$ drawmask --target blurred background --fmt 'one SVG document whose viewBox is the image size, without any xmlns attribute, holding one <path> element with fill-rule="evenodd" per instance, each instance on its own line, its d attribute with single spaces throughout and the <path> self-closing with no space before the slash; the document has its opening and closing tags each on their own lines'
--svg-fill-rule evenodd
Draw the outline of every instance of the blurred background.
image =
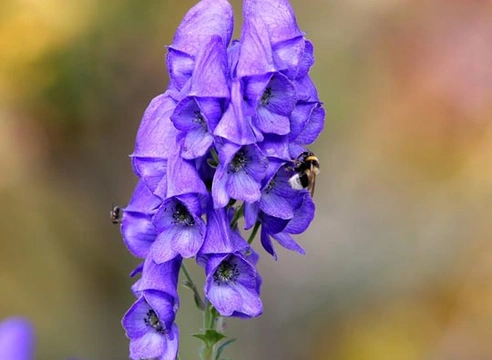
<svg viewBox="0 0 492 360">
<path fill-rule="evenodd" d="M 419 359 L 473 360 L 492 359 L 492 101 L 492 5 L 490 1 L 450 0 L 415 1 L 403 0 L 291 0 L 300 26 L 315 45 L 317 60 L 311 72 L 327 112 L 325 131 L 312 148 L 322 162 L 316 190 L 317 216 L 309 230 L 298 239 L 308 253 L 304 257 L 280 249 L 277 263 L 263 251 L 259 267 L 263 277 L 264 315 L 251 321 L 227 320 L 227 334 L 240 339 L 225 352 L 231 359 L 338 359 L 342 360 Z M 117 226 L 111 225 L 108 213 L 113 204 L 126 205 L 136 182 L 129 161 L 141 115 L 152 98 L 165 90 L 168 80 L 164 63 L 165 49 L 184 14 L 196 1 L 187 0 L 122 0 L 116 1 L 2 0 L 0 10 L 0 318 L 19 314 L 31 318 L 38 336 L 36 359 L 49 360 L 76 357 L 88 360 L 127 359 L 129 346 L 119 320 L 134 300 L 129 288 L 133 281 L 127 275 L 139 261 L 126 251 Z M 183 288 L 180 314 L 182 360 L 195 359 L 199 341 L 188 335 L 200 328 L 200 314 L 193 306 L 190 294 Z M 236 38 L 240 21 L 240 1 L 231 1 L 237 10 Z M 198 279 L 201 271 L 191 265 Z"/>
</svg>

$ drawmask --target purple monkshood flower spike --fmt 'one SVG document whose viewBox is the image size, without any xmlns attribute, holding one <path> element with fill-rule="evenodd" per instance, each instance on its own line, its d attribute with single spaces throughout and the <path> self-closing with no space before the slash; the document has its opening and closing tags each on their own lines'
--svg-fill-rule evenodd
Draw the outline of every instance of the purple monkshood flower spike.
<svg viewBox="0 0 492 360">
<path fill-rule="evenodd" d="M 126 331 L 126 335 L 130 340 L 130 358 L 134 360 L 147 359 L 175 360 L 178 352 L 179 334 L 179 328 L 174 323 L 176 312 L 174 305 L 174 300 L 169 294 L 154 290 L 144 290 L 138 299 L 127 312 L 122 320 L 122 324 Z"/>
<path fill-rule="evenodd" d="M 202 206 L 199 197 L 195 194 L 187 194 L 174 197 L 165 200 L 153 218 L 153 222 L 156 227 L 158 235 L 151 248 L 151 252 L 153 260 L 158 263 L 163 263 L 172 259 L 179 255 L 185 258 L 189 258 L 195 256 L 202 245 L 204 240 L 206 226 L 202 218 Z"/>
<path fill-rule="evenodd" d="M 204 291 L 206 297 L 215 308 L 222 316 L 255 317 L 261 315 L 263 309 L 261 300 L 259 296 L 261 283 L 261 278 L 254 265 L 255 265 L 258 258 L 252 249 L 250 249 L 228 254 L 211 254 L 202 259 L 200 263 L 205 264 L 206 279 Z"/>
<path fill-rule="evenodd" d="M 0 358 L 8 360 L 30 360 L 34 359 L 34 331 L 30 322 L 23 318 L 17 317 L 11 317 L 0 322 Z"/>
<path fill-rule="evenodd" d="M 220 208 L 226 206 L 230 199 L 242 200 L 248 202 L 254 202 L 260 199 L 260 195 L 261 181 L 264 177 L 268 166 L 268 161 L 256 144 L 254 145 L 239 146 L 231 143 L 226 143 L 219 151 L 219 157 L 220 163 L 214 177 L 212 187 L 212 194 L 215 208 Z"/>
<path fill-rule="evenodd" d="M 121 229 L 124 242 L 130 252 L 135 256 L 141 258 L 145 258 L 148 254 L 152 244 L 157 236 L 156 230 L 151 220 L 153 216 L 162 202 L 162 200 L 152 194 L 152 193 L 141 179 L 135 189 L 132 197 L 128 205 L 124 210 Z"/>
</svg>

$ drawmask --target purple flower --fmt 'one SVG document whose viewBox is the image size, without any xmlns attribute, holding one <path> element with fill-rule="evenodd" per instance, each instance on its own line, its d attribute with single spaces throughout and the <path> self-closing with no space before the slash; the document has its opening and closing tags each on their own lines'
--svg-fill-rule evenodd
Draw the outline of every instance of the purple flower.
<svg viewBox="0 0 492 360">
<path fill-rule="evenodd" d="M 180 92 L 191 79 L 195 66 L 195 60 L 202 47 L 209 42 L 212 37 L 217 36 L 222 42 L 224 46 L 228 45 L 232 36 L 233 26 L 233 9 L 227 0 L 202 0 L 189 10 L 177 30 L 174 39 L 173 44 L 168 48 L 167 63 L 171 80 Z"/>
<path fill-rule="evenodd" d="M 242 200 L 248 202 L 256 202 L 260 197 L 261 180 L 264 178 L 268 164 L 268 161 L 259 148 L 255 145 L 239 146 L 231 143 L 227 143 L 219 150 L 219 160 L 220 162 L 213 180 L 212 189 L 212 194 L 215 208 L 226 206 L 230 199 Z"/>
<path fill-rule="evenodd" d="M 144 290 L 138 299 L 131 307 L 125 315 L 122 321 L 122 324 L 126 331 L 126 335 L 130 340 L 130 358 L 135 360 L 156 358 L 163 360 L 174 360 L 178 352 L 179 329 L 174 322 L 176 314 L 175 304 L 173 297 L 168 294 L 154 290 Z"/>
<path fill-rule="evenodd" d="M 195 256 L 202 245 L 204 240 L 206 226 L 202 218 L 202 206 L 199 198 L 197 194 L 192 193 L 168 198 L 164 201 L 152 219 L 157 231 L 158 235 L 155 241 L 152 245 L 151 251 L 153 260 L 158 263 L 162 263 L 170 260 L 179 255 L 185 258 L 189 258 Z"/>
<path fill-rule="evenodd" d="M 34 359 L 34 331 L 30 322 L 23 318 L 17 317 L 11 317 L 0 322 L 0 359 L 17 360 L 29 360 Z"/>
<path fill-rule="evenodd" d="M 223 316 L 254 317 L 261 315 L 263 310 L 261 300 L 259 296 L 261 283 L 261 278 L 255 267 L 257 256 L 251 249 L 228 254 L 213 254 L 209 255 L 201 262 L 205 264 L 206 279 L 204 291 L 206 297 L 219 313 Z"/>
</svg>

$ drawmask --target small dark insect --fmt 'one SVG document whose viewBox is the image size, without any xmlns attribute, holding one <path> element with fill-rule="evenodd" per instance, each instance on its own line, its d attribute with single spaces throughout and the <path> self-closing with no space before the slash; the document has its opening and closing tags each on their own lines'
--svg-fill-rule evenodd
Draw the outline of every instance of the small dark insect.
<svg viewBox="0 0 492 360">
<path fill-rule="evenodd" d="M 110 212 L 110 217 L 113 224 L 120 224 L 123 216 L 123 208 L 122 208 L 118 206 L 113 206 Z"/>
<path fill-rule="evenodd" d="M 299 190 L 308 188 L 312 197 L 314 194 L 316 176 L 319 172 L 320 166 L 318 158 L 310 151 L 305 151 L 299 155 L 297 159 L 293 161 L 295 166 L 294 168 L 295 174 L 289 179 L 289 183 L 292 188 Z"/>
</svg>

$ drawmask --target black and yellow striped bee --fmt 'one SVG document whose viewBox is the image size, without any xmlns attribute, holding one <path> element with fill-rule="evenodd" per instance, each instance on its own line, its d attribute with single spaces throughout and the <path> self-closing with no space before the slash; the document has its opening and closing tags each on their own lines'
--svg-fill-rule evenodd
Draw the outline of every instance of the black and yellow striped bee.
<svg viewBox="0 0 492 360">
<path fill-rule="evenodd" d="M 305 151 L 298 156 L 298 158 L 293 161 L 295 166 L 294 168 L 295 174 L 289 179 L 289 183 L 292 188 L 297 190 L 306 189 L 307 187 L 312 197 L 314 194 L 316 176 L 319 172 L 320 167 L 319 160 L 312 151 Z"/>
</svg>

